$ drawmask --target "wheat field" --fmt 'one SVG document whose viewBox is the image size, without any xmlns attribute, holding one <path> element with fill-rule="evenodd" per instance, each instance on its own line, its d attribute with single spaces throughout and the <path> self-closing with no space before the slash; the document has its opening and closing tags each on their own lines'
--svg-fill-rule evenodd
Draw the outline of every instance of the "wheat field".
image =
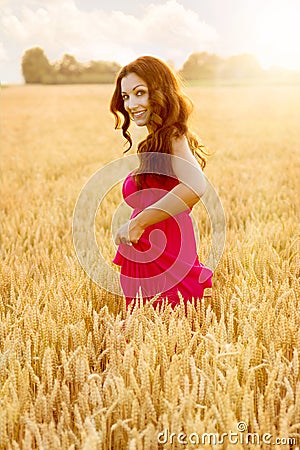
<svg viewBox="0 0 300 450">
<path fill-rule="evenodd" d="M 212 152 L 205 173 L 219 194 L 226 216 L 226 243 L 222 257 L 215 271 L 211 294 L 184 309 L 182 304 L 173 311 L 167 306 L 160 311 L 147 304 L 126 312 L 121 298 L 109 293 L 92 281 L 79 264 L 72 241 L 72 218 L 76 200 L 83 186 L 98 169 L 122 156 L 123 140 L 114 125 L 108 106 L 113 86 L 26 86 L 1 88 L 1 199 L 0 446 L 0 450 L 59 449 L 109 450 L 200 449 L 297 448 L 300 444 L 300 393 L 299 204 L 299 124 L 300 86 L 226 86 L 185 88 L 195 104 L 191 125 Z M 121 198 L 120 186 L 116 186 L 108 195 L 97 215 L 97 239 L 108 261 L 113 258 L 115 250 L 111 236 L 110 221 Z M 199 255 L 204 263 L 210 244 L 210 223 L 200 202 L 193 210 L 201 232 Z M 218 435 L 218 442 L 210 435 L 203 441 L 205 433 Z"/>
</svg>

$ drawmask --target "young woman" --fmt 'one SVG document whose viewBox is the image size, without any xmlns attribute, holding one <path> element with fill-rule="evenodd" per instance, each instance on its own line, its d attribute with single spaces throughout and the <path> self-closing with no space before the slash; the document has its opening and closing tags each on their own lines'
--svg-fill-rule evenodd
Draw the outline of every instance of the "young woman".
<svg viewBox="0 0 300 450">
<path fill-rule="evenodd" d="M 146 301 L 156 296 L 153 306 L 166 300 L 174 306 L 180 302 L 180 296 L 186 301 L 203 298 L 204 288 L 212 286 L 212 272 L 198 260 L 194 231 L 190 215 L 191 209 L 205 192 L 205 178 L 202 172 L 206 161 L 204 148 L 188 128 L 187 121 L 192 109 L 191 102 L 181 91 L 179 82 L 174 72 L 162 61 L 154 57 L 144 56 L 123 67 L 118 75 L 110 107 L 115 117 L 115 128 L 122 128 L 123 134 L 129 144 L 128 152 L 132 145 L 132 140 L 128 130 L 131 119 L 139 126 L 147 126 L 148 136 L 138 145 L 139 167 L 128 175 L 123 184 L 123 194 L 125 201 L 134 209 L 130 220 L 119 229 L 114 239 L 119 246 L 113 262 L 121 267 L 120 282 L 126 298 L 126 306 L 135 299 L 141 297 Z"/>
</svg>

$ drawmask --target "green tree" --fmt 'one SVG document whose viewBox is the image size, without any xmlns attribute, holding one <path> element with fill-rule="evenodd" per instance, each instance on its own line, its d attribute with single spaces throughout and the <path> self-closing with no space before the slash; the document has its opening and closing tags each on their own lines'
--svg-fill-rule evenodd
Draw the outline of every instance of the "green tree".
<svg viewBox="0 0 300 450">
<path fill-rule="evenodd" d="M 57 70 L 60 73 L 64 75 L 76 75 L 80 74 L 83 70 L 83 68 L 82 64 L 78 62 L 74 56 L 69 54 L 65 54 L 62 59 L 61 61 L 60 61 L 56 64 Z"/>
<path fill-rule="evenodd" d="M 78 62 L 74 56 L 66 53 L 59 61 L 50 64 L 43 50 L 39 47 L 34 47 L 25 52 L 22 59 L 22 71 L 26 83 L 60 84 L 79 83 L 113 83 L 117 72 L 119 71 L 121 66 L 115 62 L 107 61 L 91 61 L 87 63 Z"/>
<path fill-rule="evenodd" d="M 26 50 L 22 58 L 22 71 L 24 79 L 26 83 L 43 83 L 44 79 L 49 76 L 53 69 L 50 63 L 43 50 L 39 47 L 33 47 L 33 48 Z"/>
<path fill-rule="evenodd" d="M 220 58 L 214 54 L 210 54 L 206 52 L 196 53 L 191 54 L 187 60 L 184 64 L 180 72 L 183 77 L 188 80 L 195 80 L 203 78 L 213 78 L 216 76 L 218 67 L 220 63 Z"/>
<path fill-rule="evenodd" d="M 260 65 L 255 56 L 248 54 L 242 54 L 238 55 L 234 55 L 229 57 L 224 61 L 220 70 L 220 74 L 222 78 L 231 78 L 235 79 L 250 78 L 255 77 L 261 74 L 262 70 Z"/>
</svg>

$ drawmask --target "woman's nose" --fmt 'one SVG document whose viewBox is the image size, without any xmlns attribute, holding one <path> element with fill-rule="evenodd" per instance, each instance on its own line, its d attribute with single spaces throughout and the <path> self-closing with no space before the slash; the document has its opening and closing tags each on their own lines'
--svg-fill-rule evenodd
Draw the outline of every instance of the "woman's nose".
<svg viewBox="0 0 300 450">
<path fill-rule="evenodd" d="M 134 97 L 130 97 L 128 100 L 128 106 L 130 110 L 134 109 L 137 105 L 137 102 L 135 98 Z"/>
</svg>

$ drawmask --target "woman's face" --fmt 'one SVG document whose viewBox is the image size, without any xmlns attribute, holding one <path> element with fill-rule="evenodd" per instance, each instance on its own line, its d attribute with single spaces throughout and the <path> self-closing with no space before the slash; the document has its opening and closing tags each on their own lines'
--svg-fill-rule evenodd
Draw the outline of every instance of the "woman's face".
<svg viewBox="0 0 300 450">
<path fill-rule="evenodd" d="M 124 103 L 124 107 L 125 109 L 138 126 L 144 126 L 148 124 L 150 119 L 149 92 L 146 82 L 142 79 L 135 73 L 130 73 L 121 79 L 121 93 Z"/>
</svg>

